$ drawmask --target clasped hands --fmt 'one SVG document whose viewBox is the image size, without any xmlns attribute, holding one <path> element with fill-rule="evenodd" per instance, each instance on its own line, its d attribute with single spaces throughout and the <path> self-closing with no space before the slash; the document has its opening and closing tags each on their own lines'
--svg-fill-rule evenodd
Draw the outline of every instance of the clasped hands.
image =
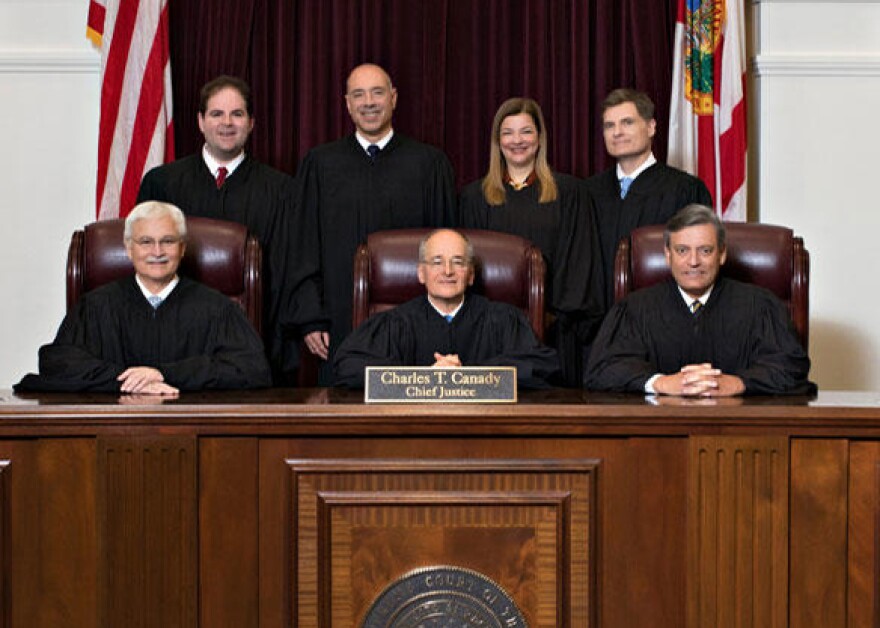
<svg viewBox="0 0 880 628">
<path fill-rule="evenodd" d="M 431 366 L 436 367 L 461 367 L 462 364 L 458 355 L 456 354 L 443 354 L 436 352 L 434 353 L 435 363 Z"/>
<path fill-rule="evenodd" d="M 745 385 L 739 377 L 722 373 L 720 369 L 715 368 L 709 363 L 686 365 L 677 373 L 658 377 L 652 385 L 656 393 L 667 395 L 713 397 L 735 396 L 741 394 L 745 391 Z"/>
<path fill-rule="evenodd" d="M 124 393 L 153 394 L 156 395 L 176 395 L 180 393 L 178 389 L 164 382 L 164 377 L 160 371 L 151 367 L 140 366 L 127 368 L 116 379 L 121 382 L 120 390 Z"/>
</svg>

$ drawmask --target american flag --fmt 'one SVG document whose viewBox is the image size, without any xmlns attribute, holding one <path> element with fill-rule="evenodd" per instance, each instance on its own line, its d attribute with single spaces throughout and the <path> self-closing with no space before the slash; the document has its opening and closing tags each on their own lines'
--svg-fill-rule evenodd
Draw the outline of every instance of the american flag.
<svg viewBox="0 0 880 628">
<path fill-rule="evenodd" d="M 90 0 L 87 35 L 101 50 L 101 86 L 96 199 L 98 220 L 126 216 L 134 205 L 142 176 L 150 168 L 173 159 L 172 99 L 168 36 L 168 0 Z"/>
<path fill-rule="evenodd" d="M 675 39 L 675 50 L 669 132 L 668 163 L 701 177 L 712 194 L 717 212 L 724 220 L 746 221 L 747 127 L 746 123 L 744 14 L 742 0 L 679 0 Z"/>
</svg>

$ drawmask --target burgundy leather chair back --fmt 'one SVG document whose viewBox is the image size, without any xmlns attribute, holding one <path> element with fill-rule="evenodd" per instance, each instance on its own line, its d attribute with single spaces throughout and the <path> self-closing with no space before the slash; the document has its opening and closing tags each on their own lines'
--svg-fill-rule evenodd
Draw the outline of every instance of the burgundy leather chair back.
<svg viewBox="0 0 880 628">
<path fill-rule="evenodd" d="M 261 332 L 262 302 L 262 256 L 259 243 L 254 236 L 249 236 L 246 227 L 238 223 L 201 217 L 187 217 L 187 247 L 179 269 L 180 273 L 207 285 L 228 296 L 241 305 L 246 315 L 257 331 Z M 123 240 L 124 218 L 91 223 L 73 234 L 68 252 L 67 273 L 67 310 L 71 309 L 85 292 L 133 273 L 133 267 L 127 256 Z"/>
<path fill-rule="evenodd" d="M 519 307 L 526 315 L 539 339 L 544 339 L 544 283 L 545 265 L 539 249 L 520 236 L 491 231 L 462 229 L 474 247 L 476 262 L 476 276 L 472 290 L 492 300 L 505 302 Z M 422 228 L 381 231 L 369 235 L 366 242 L 357 249 L 354 266 L 353 327 L 357 327 L 372 314 L 386 310 L 423 294 L 426 289 L 417 280 L 418 247 L 420 240 L 433 229 Z"/>
<path fill-rule="evenodd" d="M 727 261 L 722 267 L 722 274 L 737 280 L 755 284 L 768 289 L 788 305 L 794 325 L 804 347 L 808 347 L 809 327 L 809 253 L 805 248 L 802 238 L 794 236 L 791 229 L 781 226 L 750 223 L 725 223 L 727 235 Z M 670 276 L 664 254 L 663 225 L 652 225 L 634 230 L 629 237 L 620 241 L 615 258 L 614 291 L 615 301 L 619 301 L 630 292 L 663 281 Z"/>
</svg>

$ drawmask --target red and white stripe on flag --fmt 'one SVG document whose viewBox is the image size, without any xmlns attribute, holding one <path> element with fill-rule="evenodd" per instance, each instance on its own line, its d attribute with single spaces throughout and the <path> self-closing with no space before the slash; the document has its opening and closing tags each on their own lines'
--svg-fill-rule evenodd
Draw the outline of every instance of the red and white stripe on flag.
<svg viewBox="0 0 880 628">
<path fill-rule="evenodd" d="M 746 124 L 744 11 L 742 0 L 679 0 L 675 37 L 675 52 L 669 130 L 668 163 L 698 176 L 706 183 L 713 197 L 716 211 L 726 220 L 746 221 L 747 128 Z"/>
<path fill-rule="evenodd" d="M 134 206 L 142 175 L 151 168 L 173 159 L 172 100 L 168 34 L 168 0 L 90 0 L 87 35 L 101 50 L 101 87 L 96 199 L 98 220 L 126 216 Z"/>
</svg>

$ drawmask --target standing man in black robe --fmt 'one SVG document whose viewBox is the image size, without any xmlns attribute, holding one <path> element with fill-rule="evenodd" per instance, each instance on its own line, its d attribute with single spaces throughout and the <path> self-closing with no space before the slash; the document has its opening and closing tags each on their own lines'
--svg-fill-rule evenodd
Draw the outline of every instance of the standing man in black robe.
<svg viewBox="0 0 880 628">
<path fill-rule="evenodd" d="M 39 354 L 39 374 L 29 374 L 16 386 L 15 390 L 56 391 L 98 391 L 163 395 L 177 395 L 180 390 L 263 388 L 271 384 L 270 370 L 260 338 L 238 305 L 223 294 L 176 273 L 186 247 L 186 226 L 184 214 L 171 204 L 149 201 L 136 207 L 126 219 L 124 235 L 126 251 L 134 266 L 133 275 L 88 292 L 65 318 L 53 342 L 41 348 Z"/>
<path fill-rule="evenodd" d="M 310 269 L 312 279 L 298 296 L 298 300 L 308 311 L 309 322 L 303 329 L 305 342 L 310 352 L 324 360 L 330 360 L 338 345 L 351 330 L 353 278 L 353 259 L 357 248 L 371 232 L 397 228 L 451 226 L 455 215 L 455 192 L 453 171 L 445 153 L 432 146 L 418 142 L 392 129 L 392 117 L 398 94 L 388 74 L 378 65 L 365 64 L 354 68 L 347 79 L 345 101 L 355 128 L 354 133 L 337 141 L 316 147 L 307 154 L 299 169 L 301 231 L 312 236 L 306 238 L 301 267 Z M 329 362 L 324 362 L 320 383 L 327 384 L 333 382 Z"/>
<path fill-rule="evenodd" d="M 512 305 L 490 301 L 479 295 L 464 293 L 474 282 L 473 247 L 464 236 L 453 230 L 441 229 L 428 234 L 419 245 L 418 279 L 426 288 L 426 294 L 385 312 L 372 316 L 342 342 L 333 359 L 339 385 L 363 387 L 365 366 L 425 366 L 448 367 L 475 366 L 515 366 L 520 385 L 545 387 L 549 378 L 559 372 L 556 352 L 540 343 L 523 313 Z"/>
<path fill-rule="evenodd" d="M 635 228 L 646 225 L 666 223 L 679 209 L 691 203 L 712 204 L 710 193 L 701 180 L 687 173 L 658 162 L 652 153 L 652 143 L 656 128 L 654 104 L 646 94 L 635 90 L 621 88 L 611 92 L 603 102 L 602 124 L 607 153 L 617 160 L 616 166 L 589 178 L 586 184 L 593 200 L 600 242 L 605 292 L 604 310 L 608 310 L 613 302 L 613 265 L 618 242 Z"/>
<path fill-rule="evenodd" d="M 255 160 L 243 150 L 254 126 L 250 86 L 239 78 L 221 75 L 201 87 L 198 123 L 205 140 L 201 152 L 155 168 L 146 174 L 139 189 L 138 202 L 156 200 L 175 204 L 188 215 L 230 220 L 245 225 L 260 241 L 264 258 L 262 273 L 264 290 L 263 323 L 264 339 L 273 369 L 276 385 L 292 385 L 298 363 L 295 303 L 291 297 L 297 281 L 292 251 L 298 246 L 291 231 L 296 189 L 292 177 Z"/>
<path fill-rule="evenodd" d="M 799 341 L 786 306 L 766 289 L 719 276 L 719 271 L 726 259 L 725 232 L 723 224 L 709 207 L 694 204 L 684 208 L 668 222 L 664 235 L 666 261 L 673 275 L 669 281 L 636 291 L 611 309 L 596 338 L 587 371 L 586 387 L 595 390 L 637 392 L 666 395 L 714 397 L 747 394 L 804 394 L 814 392 L 816 387 L 807 380 L 811 362 Z"/>
</svg>

